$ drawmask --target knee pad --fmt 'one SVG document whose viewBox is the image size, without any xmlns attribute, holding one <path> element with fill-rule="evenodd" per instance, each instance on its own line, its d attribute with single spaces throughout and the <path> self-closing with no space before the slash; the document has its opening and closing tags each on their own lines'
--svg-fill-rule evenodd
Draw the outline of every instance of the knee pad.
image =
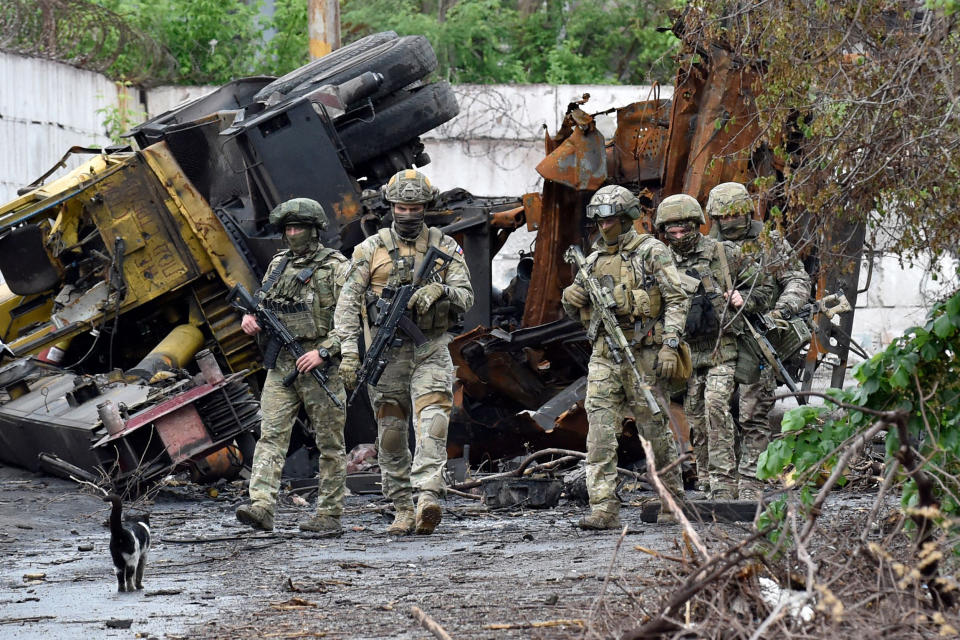
<svg viewBox="0 0 960 640">
<path fill-rule="evenodd" d="M 407 426 L 406 421 L 395 417 L 387 417 L 379 419 L 380 432 L 379 447 L 383 452 L 394 454 L 402 453 L 407 447 Z"/>
</svg>

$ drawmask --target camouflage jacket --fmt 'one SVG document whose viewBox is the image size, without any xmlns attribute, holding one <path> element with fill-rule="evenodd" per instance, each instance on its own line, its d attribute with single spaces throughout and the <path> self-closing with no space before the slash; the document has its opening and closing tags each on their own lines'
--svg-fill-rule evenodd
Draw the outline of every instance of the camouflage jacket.
<svg viewBox="0 0 960 640">
<path fill-rule="evenodd" d="M 412 242 L 403 239 L 391 229 L 383 230 L 367 238 L 355 247 L 342 292 L 337 302 L 334 314 L 334 332 L 343 353 L 359 353 L 358 341 L 362 330 L 361 310 L 365 304 L 380 295 L 385 285 L 396 286 L 409 283 L 431 243 L 453 258 L 453 262 L 440 274 L 445 293 L 430 310 L 438 319 L 425 329 L 421 318 L 413 318 L 429 338 L 432 334 L 443 333 L 448 315 L 462 314 L 472 306 L 474 298 L 469 271 L 464 259 L 462 250 L 456 241 L 435 229 L 424 227 L 419 236 Z M 397 248 L 395 261 L 387 244 L 392 244 Z"/>
<path fill-rule="evenodd" d="M 621 324 L 627 331 L 635 329 L 634 318 L 642 324 L 647 321 L 660 318 L 655 331 L 680 335 L 684 326 L 687 310 L 688 300 L 683 288 L 680 275 L 667 246 L 649 234 L 639 234 L 633 228 L 620 236 L 617 252 L 609 253 L 601 237 L 595 244 L 593 252 L 585 258 L 591 276 L 611 275 L 613 285 L 623 285 L 633 296 L 635 311 L 632 317 L 617 317 Z M 582 319 L 578 308 L 563 302 L 565 312 L 573 319 Z M 574 280 L 575 285 L 584 286 L 584 276 L 578 272 Z"/>
<path fill-rule="evenodd" d="M 741 311 L 749 313 L 767 310 L 773 291 L 772 284 L 753 261 L 744 255 L 735 244 L 701 235 L 695 248 L 686 255 L 671 251 L 680 272 L 693 280 L 686 280 L 691 287 L 687 294 L 693 296 L 691 304 L 691 316 L 695 315 L 698 295 L 706 298 L 713 309 L 717 322 L 721 322 L 725 333 L 739 334 L 744 329 Z M 719 251 L 724 251 L 729 272 L 729 277 L 735 289 L 739 291 L 744 301 L 742 309 L 735 309 L 727 304 L 723 294 L 728 289 Z M 694 339 L 705 339 L 709 334 L 701 334 L 697 336 L 687 336 Z M 716 338 L 716 329 L 711 332 Z"/>
<path fill-rule="evenodd" d="M 274 256 L 266 270 L 261 288 L 257 294 L 266 306 L 272 309 L 292 334 L 308 349 L 323 347 L 335 355 L 339 352 L 339 342 L 332 333 L 333 323 L 333 308 L 340 294 L 349 263 L 338 251 L 318 245 L 314 250 L 299 256 L 285 249 Z"/>
<path fill-rule="evenodd" d="M 735 243 L 745 255 L 754 259 L 762 271 L 771 275 L 775 286 L 769 309 L 775 309 L 789 316 L 795 313 L 808 301 L 811 290 L 811 279 L 789 242 L 777 230 L 771 230 L 767 238 L 761 238 L 764 226 L 762 222 L 754 220 L 743 238 L 729 241 Z M 718 227 L 715 223 L 710 231 L 711 237 L 718 238 Z"/>
</svg>

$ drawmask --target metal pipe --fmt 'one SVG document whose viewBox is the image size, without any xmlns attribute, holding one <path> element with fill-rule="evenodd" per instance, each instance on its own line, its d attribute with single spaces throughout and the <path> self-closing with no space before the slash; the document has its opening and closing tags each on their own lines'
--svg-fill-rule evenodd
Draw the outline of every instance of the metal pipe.
<svg viewBox="0 0 960 640">
<path fill-rule="evenodd" d="M 309 52 L 311 60 L 319 59 L 340 47 L 340 9 L 339 0 L 308 0 L 308 22 Z"/>
<path fill-rule="evenodd" d="M 184 324 L 176 327 L 145 357 L 134 367 L 127 372 L 130 376 L 137 376 L 148 382 L 157 372 L 181 368 L 194 356 L 203 344 L 204 336 L 198 328 L 192 325 Z"/>
</svg>

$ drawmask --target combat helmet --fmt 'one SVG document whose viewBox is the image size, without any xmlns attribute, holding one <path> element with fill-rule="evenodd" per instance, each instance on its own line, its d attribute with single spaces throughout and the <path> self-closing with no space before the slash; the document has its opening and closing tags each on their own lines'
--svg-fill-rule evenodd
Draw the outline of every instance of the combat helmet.
<svg viewBox="0 0 960 640">
<path fill-rule="evenodd" d="M 747 189 L 743 184 L 735 182 L 725 182 L 714 187 L 709 194 L 706 206 L 706 214 L 712 218 L 716 218 L 728 215 L 741 213 L 751 215 L 753 211 L 753 203 Z"/>
<path fill-rule="evenodd" d="M 641 215 L 638 197 L 626 188 L 618 185 L 609 185 L 601 188 L 593 195 L 586 208 L 586 215 L 588 219 L 593 220 L 615 216 L 624 215 L 635 221 Z"/>
<path fill-rule="evenodd" d="M 667 197 L 657 207 L 654 226 L 661 229 L 669 223 L 689 221 L 694 221 L 699 224 L 704 224 L 705 220 L 702 208 L 697 200 L 688 194 L 676 194 Z"/>
<path fill-rule="evenodd" d="M 272 210 L 269 215 L 269 223 L 279 228 L 289 224 L 303 224 L 325 229 L 328 223 L 327 217 L 321 204 L 310 198 L 294 198 L 281 203 Z"/>
<path fill-rule="evenodd" d="M 428 206 L 437 197 L 439 190 L 431 184 L 428 178 L 417 170 L 407 169 L 398 172 L 392 176 L 387 184 L 382 187 L 382 199 L 392 203 L 407 204 L 421 204 Z"/>
</svg>

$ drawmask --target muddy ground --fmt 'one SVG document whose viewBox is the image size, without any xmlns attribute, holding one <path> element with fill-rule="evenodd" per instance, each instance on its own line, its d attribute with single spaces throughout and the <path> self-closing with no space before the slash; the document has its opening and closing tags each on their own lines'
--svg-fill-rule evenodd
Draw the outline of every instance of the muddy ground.
<svg viewBox="0 0 960 640">
<path fill-rule="evenodd" d="M 390 539 L 383 532 L 390 518 L 378 496 L 349 496 L 342 539 L 323 540 L 303 538 L 295 525 L 311 511 L 284 499 L 273 534 L 252 531 L 237 524 L 233 514 L 243 495 L 241 483 L 221 487 L 218 497 L 210 497 L 197 485 L 168 487 L 148 506 L 155 540 L 141 593 L 117 593 L 108 548 L 107 505 L 70 482 L 0 466 L 0 557 L 0 638 L 424 638 L 433 637 L 408 616 L 412 605 L 419 606 L 456 638 L 578 638 L 583 631 L 575 624 L 535 628 L 491 629 L 492 624 L 520 625 L 569 619 L 586 620 L 600 593 L 620 532 L 583 533 L 573 525 L 585 509 L 564 499 L 556 509 L 488 512 L 477 502 L 455 497 L 447 499 L 443 522 L 433 536 Z M 632 607 L 639 578 L 656 573 L 658 560 L 633 548 L 637 545 L 674 553 L 680 530 L 677 525 L 640 523 L 638 506 L 626 506 L 622 520 L 631 527 L 620 551 L 598 615 Z M 617 624 L 629 629 L 632 619 L 622 616 Z M 625 496 L 636 501 L 645 495 L 635 491 Z"/>
</svg>

